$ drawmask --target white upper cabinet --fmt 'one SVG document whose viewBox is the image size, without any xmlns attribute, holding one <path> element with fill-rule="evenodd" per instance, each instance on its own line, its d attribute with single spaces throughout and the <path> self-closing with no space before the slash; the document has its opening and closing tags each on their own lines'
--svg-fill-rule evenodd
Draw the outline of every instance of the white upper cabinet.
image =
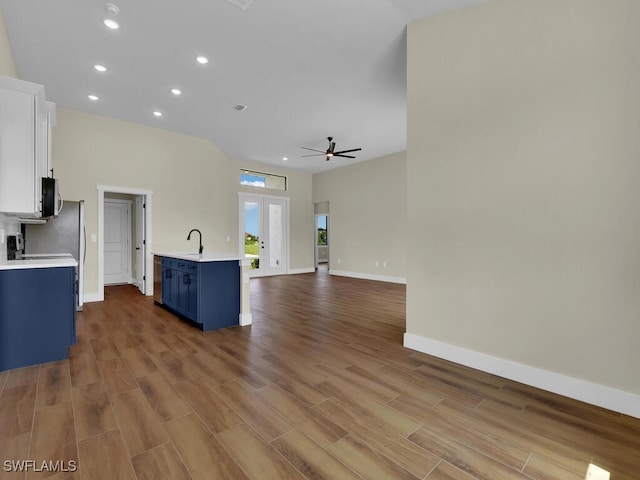
<svg viewBox="0 0 640 480">
<path fill-rule="evenodd" d="M 26 217 L 41 217 L 42 177 L 49 176 L 51 165 L 51 128 L 55 118 L 55 104 L 46 101 L 43 86 L 0 75 L 0 212 Z"/>
</svg>

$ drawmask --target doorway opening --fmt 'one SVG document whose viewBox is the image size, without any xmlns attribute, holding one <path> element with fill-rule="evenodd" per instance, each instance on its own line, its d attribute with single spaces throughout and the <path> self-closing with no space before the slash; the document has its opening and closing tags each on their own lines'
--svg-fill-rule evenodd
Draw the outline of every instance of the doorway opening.
<svg viewBox="0 0 640 480">
<path fill-rule="evenodd" d="M 315 250 L 316 268 L 318 268 L 320 264 L 328 265 L 329 259 L 329 214 L 316 214 L 315 219 L 316 219 L 315 246 Z"/>
<path fill-rule="evenodd" d="M 251 277 L 286 274 L 288 269 L 289 249 L 289 199 L 284 197 L 277 197 L 239 193 L 239 250 L 241 257 L 250 261 L 250 269 L 249 273 Z"/>
<path fill-rule="evenodd" d="M 153 257 L 151 253 L 151 209 L 152 191 L 139 189 L 98 185 L 98 301 L 104 300 L 104 285 L 127 283 L 134 284 L 143 295 L 153 295 Z"/>
</svg>

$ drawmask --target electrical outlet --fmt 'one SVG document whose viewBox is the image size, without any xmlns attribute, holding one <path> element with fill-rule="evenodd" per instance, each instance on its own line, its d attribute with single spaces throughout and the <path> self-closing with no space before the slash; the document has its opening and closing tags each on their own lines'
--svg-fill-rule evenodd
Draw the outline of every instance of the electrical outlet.
<svg viewBox="0 0 640 480">
<path fill-rule="evenodd" d="M 374 267 L 377 267 L 375 268 L 379 267 L 379 263 L 376 259 L 374 262 Z"/>
<path fill-rule="evenodd" d="M 387 262 L 385 261 L 383 261 L 383 268 L 386 268 L 387 266 Z"/>
<path fill-rule="evenodd" d="M 341 259 L 339 257 L 337 260 L 338 265 L 339 264 L 341 263 Z"/>
</svg>

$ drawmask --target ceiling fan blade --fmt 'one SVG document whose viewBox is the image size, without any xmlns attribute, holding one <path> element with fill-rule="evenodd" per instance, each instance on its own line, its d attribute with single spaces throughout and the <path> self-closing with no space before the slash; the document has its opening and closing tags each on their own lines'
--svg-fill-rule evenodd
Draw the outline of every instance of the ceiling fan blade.
<svg viewBox="0 0 640 480">
<path fill-rule="evenodd" d="M 319 150 L 306 147 L 301 147 L 302 149 L 318 152 L 323 154 L 326 153 L 322 150 Z"/>
<path fill-rule="evenodd" d="M 336 157 L 350 158 L 354 159 L 356 158 L 355 156 L 345 155 L 334 153 L 333 156 Z"/>
<path fill-rule="evenodd" d="M 330 145 L 330 149 L 328 150 L 332 153 L 334 152 L 335 146 L 335 142 L 331 142 Z"/>
<path fill-rule="evenodd" d="M 336 152 L 334 152 L 334 155 L 336 155 L 344 153 L 348 153 L 357 151 L 361 151 L 363 149 L 361 148 L 354 148 L 356 149 L 352 149 Z"/>
<path fill-rule="evenodd" d="M 317 154 L 313 154 L 301 155 L 301 157 L 306 157 L 319 156 L 323 156 L 326 154 L 324 152 Z"/>
</svg>

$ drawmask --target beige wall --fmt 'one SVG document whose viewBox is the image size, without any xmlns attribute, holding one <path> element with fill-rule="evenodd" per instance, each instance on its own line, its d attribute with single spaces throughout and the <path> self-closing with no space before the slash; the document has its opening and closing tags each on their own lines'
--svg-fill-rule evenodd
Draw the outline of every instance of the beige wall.
<svg viewBox="0 0 640 480">
<path fill-rule="evenodd" d="M 313 175 L 313 202 L 330 202 L 329 234 L 329 269 L 373 277 L 387 277 L 396 281 L 402 281 L 406 278 L 407 248 L 406 205 L 406 153 L 402 152 Z"/>
<path fill-rule="evenodd" d="M 3 15 L 0 8 L 0 75 L 18 78 L 17 71 L 10 43 L 8 37 Z"/>
<path fill-rule="evenodd" d="M 238 191 L 257 191 L 239 185 L 239 168 L 255 168 L 254 164 L 230 160 L 209 141 L 114 119 L 69 110 L 59 107 L 57 111 L 58 122 L 53 132 L 53 165 L 60 182 L 60 189 L 65 198 L 86 201 L 86 223 L 88 235 L 98 232 L 97 219 L 97 185 L 152 190 L 152 251 L 193 251 L 197 246 L 185 239 L 191 227 L 202 230 L 205 252 L 238 253 Z M 311 199 L 311 174 L 269 168 L 270 172 L 288 175 L 290 188 L 287 192 L 261 191 L 257 193 L 280 194 L 291 198 L 291 268 L 313 268 L 313 233 L 309 225 L 313 225 L 313 205 Z M 97 293 L 98 284 L 97 243 L 88 243 L 87 250 L 85 293 L 90 294 Z M 226 243 L 227 234 L 232 239 Z"/>
<path fill-rule="evenodd" d="M 635 0 L 498 0 L 482 5 L 410 24 L 408 32 L 408 230 L 412 238 L 408 246 L 407 332 L 416 335 L 630 393 L 640 394 L 640 347 L 640 187 L 640 49 L 640 3 Z"/>
</svg>

